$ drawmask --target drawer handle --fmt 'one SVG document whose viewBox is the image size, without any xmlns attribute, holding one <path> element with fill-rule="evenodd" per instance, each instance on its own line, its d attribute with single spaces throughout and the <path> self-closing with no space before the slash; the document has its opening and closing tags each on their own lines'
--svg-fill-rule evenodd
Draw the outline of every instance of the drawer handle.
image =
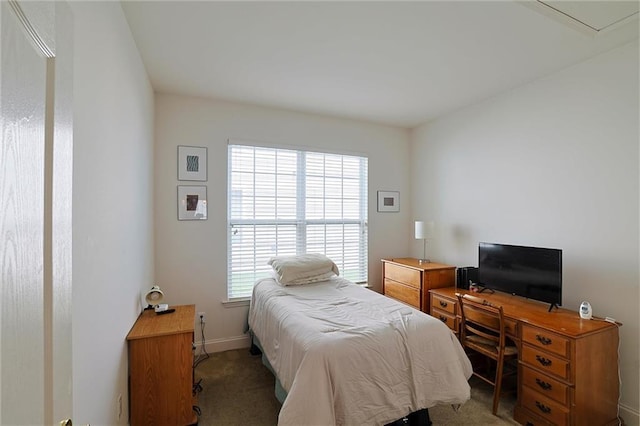
<svg viewBox="0 0 640 426">
<path fill-rule="evenodd" d="M 546 406 L 538 401 L 535 402 L 537 408 L 541 411 L 546 414 L 548 414 L 551 412 L 551 408 L 547 406 Z"/>
<path fill-rule="evenodd" d="M 536 360 L 542 365 L 546 367 L 546 366 L 550 366 L 552 363 L 553 362 L 549 359 L 544 358 L 539 355 L 536 355 Z"/>
<path fill-rule="evenodd" d="M 543 389 L 544 390 L 550 390 L 552 389 L 552 385 L 551 384 L 541 380 L 538 378 L 535 379 L 537 385 Z"/>
<path fill-rule="evenodd" d="M 536 426 L 534 424 L 528 421 L 525 426 Z"/>
<path fill-rule="evenodd" d="M 444 301 L 439 301 L 440 306 L 444 308 L 446 308 L 448 305 L 448 303 Z"/>
<path fill-rule="evenodd" d="M 544 345 L 548 345 L 552 343 L 552 340 L 546 337 L 542 336 L 538 334 L 537 336 L 536 334 L 536 340 L 542 344 Z"/>
<path fill-rule="evenodd" d="M 442 315 L 440 315 L 439 318 L 443 323 L 446 323 L 447 321 L 447 317 L 446 317 Z"/>
</svg>

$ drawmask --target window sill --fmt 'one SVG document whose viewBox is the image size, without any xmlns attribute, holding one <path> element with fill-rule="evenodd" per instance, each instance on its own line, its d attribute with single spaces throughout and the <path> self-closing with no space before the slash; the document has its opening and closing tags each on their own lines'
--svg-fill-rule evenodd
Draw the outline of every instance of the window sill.
<svg viewBox="0 0 640 426">
<path fill-rule="evenodd" d="M 240 298 L 238 299 L 226 300 L 221 302 L 224 307 L 227 308 L 242 307 L 251 305 L 250 304 L 250 298 Z"/>
</svg>

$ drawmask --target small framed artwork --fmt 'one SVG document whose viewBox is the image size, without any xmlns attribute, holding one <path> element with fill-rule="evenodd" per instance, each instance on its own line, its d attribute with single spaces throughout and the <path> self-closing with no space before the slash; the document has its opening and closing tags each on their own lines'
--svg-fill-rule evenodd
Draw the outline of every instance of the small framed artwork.
<svg viewBox="0 0 640 426">
<path fill-rule="evenodd" d="M 400 209 L 399 204 L 399 195 L 400 195 L 398 191 L 377 191 L 378 208 L 378 212 L 399 212 Z"/>
<path fill-rule="evenodd" d="M 207 180 L 207 147 L 178 146 L 178 180 L 203 181 Z"/>
<path fill-rule="evenodd" d="M 207 220 L 207 186 L 178 186 L 178 220 Z"/>
</svg>

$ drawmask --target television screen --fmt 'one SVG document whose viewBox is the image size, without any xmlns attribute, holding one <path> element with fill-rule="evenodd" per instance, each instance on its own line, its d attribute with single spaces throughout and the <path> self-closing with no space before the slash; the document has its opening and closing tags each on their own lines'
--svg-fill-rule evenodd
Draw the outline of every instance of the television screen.
<svg viewBox="0 0 640 426">
<path fill-rule="evenodd" d="M 487 288 L 513 294 L 556 305 L 561 305 L 562 293 L 562 250 L 558 249 L 519 246 L 480 242 L 479 247 L 479 259 L 478 280 L 481 285 Z"/>
</svg>

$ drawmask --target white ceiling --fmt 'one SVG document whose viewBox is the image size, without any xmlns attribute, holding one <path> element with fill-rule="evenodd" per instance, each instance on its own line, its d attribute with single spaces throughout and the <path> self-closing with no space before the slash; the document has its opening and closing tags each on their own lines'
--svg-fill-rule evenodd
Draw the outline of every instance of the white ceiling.
<svg viewBox="0 0 640 426">
<path fill-rule="evenodd" d="M 573 2 L 548 0 L 550 6 L 561 9 L 573 19 L 539 2 L 518 3 L 510 1 L 338 2 L 269 2 L 141 1 L 123 2 L 122 6 L 154 88 L 158 92 L 191 95 L 356 119 L 410 128 L 449 112 L 534 80 L 638 38 L 638 1 Z"/>
</svg>

